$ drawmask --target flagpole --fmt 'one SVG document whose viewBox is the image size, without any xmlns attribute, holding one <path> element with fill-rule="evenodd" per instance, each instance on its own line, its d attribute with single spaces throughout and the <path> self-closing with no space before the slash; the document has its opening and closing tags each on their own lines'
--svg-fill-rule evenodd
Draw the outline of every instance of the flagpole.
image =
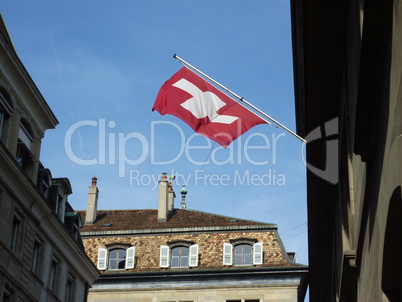
<svg viewBox="0 0 402 302">
<path fill-rule="evenodd" d="M 306 143 L 306 140 L 295 133 L 288 128 L 277 121 L 264 112 L 253 105 L 247 101 L 242 97 L 233 92 L 224 86 L 207 75 L 184 60 L 179 57 L 178 57 L 175 53 L 173 57 L 183 63 L 189 67 L 193 69 L 206 78 L 234 96 L 244 103 L 258 112 L 270 120 L 275 124 L 279 126 L 301 141 L 305 143 Z"/>
</svg>

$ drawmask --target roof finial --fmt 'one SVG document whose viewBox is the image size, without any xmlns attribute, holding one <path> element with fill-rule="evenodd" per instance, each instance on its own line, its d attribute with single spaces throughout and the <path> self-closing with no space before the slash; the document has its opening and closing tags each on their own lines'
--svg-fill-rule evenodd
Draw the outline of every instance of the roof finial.
<svg viewBox="0 0 402 302">
<path fill-rule="evenodd" d="M 182 200 L 180 205 L 180 209 L 186 209 L 186 204 L 185 200 L 187 192 L 186 185 L 182 185 L 182 190 L 181 188 L 180 192 L 182 196 Z"/>
</svg>

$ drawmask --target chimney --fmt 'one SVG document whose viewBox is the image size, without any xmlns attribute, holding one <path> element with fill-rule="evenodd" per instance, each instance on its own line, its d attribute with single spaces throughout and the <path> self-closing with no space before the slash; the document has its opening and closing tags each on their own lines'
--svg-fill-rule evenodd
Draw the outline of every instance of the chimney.
<svg viewBox="0 0 402 302">
<path fill-rule="evenodd" d="M 168 189 L 168 214 L 169 216 L 173 213 L 174 209 L 174 199 L 176 196 L 174 191 L 173 190 L 172 182 L 175 178 L 175 176 L 173 175 L 171 176 L 169 176 Z"/>
<path fill-rule="evenodd" d="M 97 178 L 93 176 L 92 180 L 92 184 L 89 188 L 88 193 L 88 200 L 86 214 L 85 220 L 85 224 L 92 224 L 95 222 L 96 218 L 97 207 L 99 190 L 98 191 L 97 184 Z"/>
<path fill-rule="evenodd" d="M 158 202 L 158 216 L 157 221 L 160 222 L 166 222 L 168 217 L 168 186 L 167 173 L 163 172 L 165 173 L 162 173 L 162 179 L 158 181 L 159 185 Z"/>
</svg>

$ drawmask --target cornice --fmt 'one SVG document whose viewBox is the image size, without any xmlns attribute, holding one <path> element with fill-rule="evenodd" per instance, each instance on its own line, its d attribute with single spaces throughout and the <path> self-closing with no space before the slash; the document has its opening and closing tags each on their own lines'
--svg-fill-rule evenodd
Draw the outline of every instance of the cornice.
<svg viewBox="0 0 402 302">
<path fill-rule="evenodd" d="M 88 232 L 90 231 L 81 232 L 82 237 L 109 236 L 134 235 L 162 234 L 182 233 L 215 232 L 221 232 L 244 231 L 252 231 L 254 230 L 259 231 L 263 230 L 276 231 L 277 229 L 276 225 L 264 224 L 266 225 L 254 225 L 232 226 L 192 227 L 180 228 L 174 228 L 152 229 L 144 229 L 122 230 L 96 231 Z"/>
</svg>

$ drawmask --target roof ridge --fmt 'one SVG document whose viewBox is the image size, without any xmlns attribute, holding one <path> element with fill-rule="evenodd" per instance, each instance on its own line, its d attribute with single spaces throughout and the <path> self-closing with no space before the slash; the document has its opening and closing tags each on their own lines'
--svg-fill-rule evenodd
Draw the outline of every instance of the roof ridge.
<svg viewBox="0 0 402 302">
<path fill-rule="evenodd" d="M 198 213 L 215 216 L 224 218 L 241 220 L 243 221 L 268 225 L 275 225 L 277 228 L 277 224 L 274 223 L 264 222 L 253 220 L 236 217 L 219 214 L 192 209 L 184 209 L 176 208 L 173 210 L 188 211 Z M 96 211 L 157 211 L 157 209 L 103 209 L 105 210 L 100 209 Z M 78 210 L 78 212 L 81 211 L 86 211 L 84 210 Z"/>
<path fill-rule="evenodd" d="M 221 217 L 223 218 L 234 219 L 250 222 L 269 225 L 275 225 L 277 228 L 277 224 L 273 223 L 264 222 L 253 220 L 241 218 L 230 216 L 219 214 L 211 213 L 198 210 L 191 209 L 183 209 L 188 211 L 192 211 L 193 212 L 205 214 Z M 178 210 L 183 210 L 182 208 Z"/>
</svg>

